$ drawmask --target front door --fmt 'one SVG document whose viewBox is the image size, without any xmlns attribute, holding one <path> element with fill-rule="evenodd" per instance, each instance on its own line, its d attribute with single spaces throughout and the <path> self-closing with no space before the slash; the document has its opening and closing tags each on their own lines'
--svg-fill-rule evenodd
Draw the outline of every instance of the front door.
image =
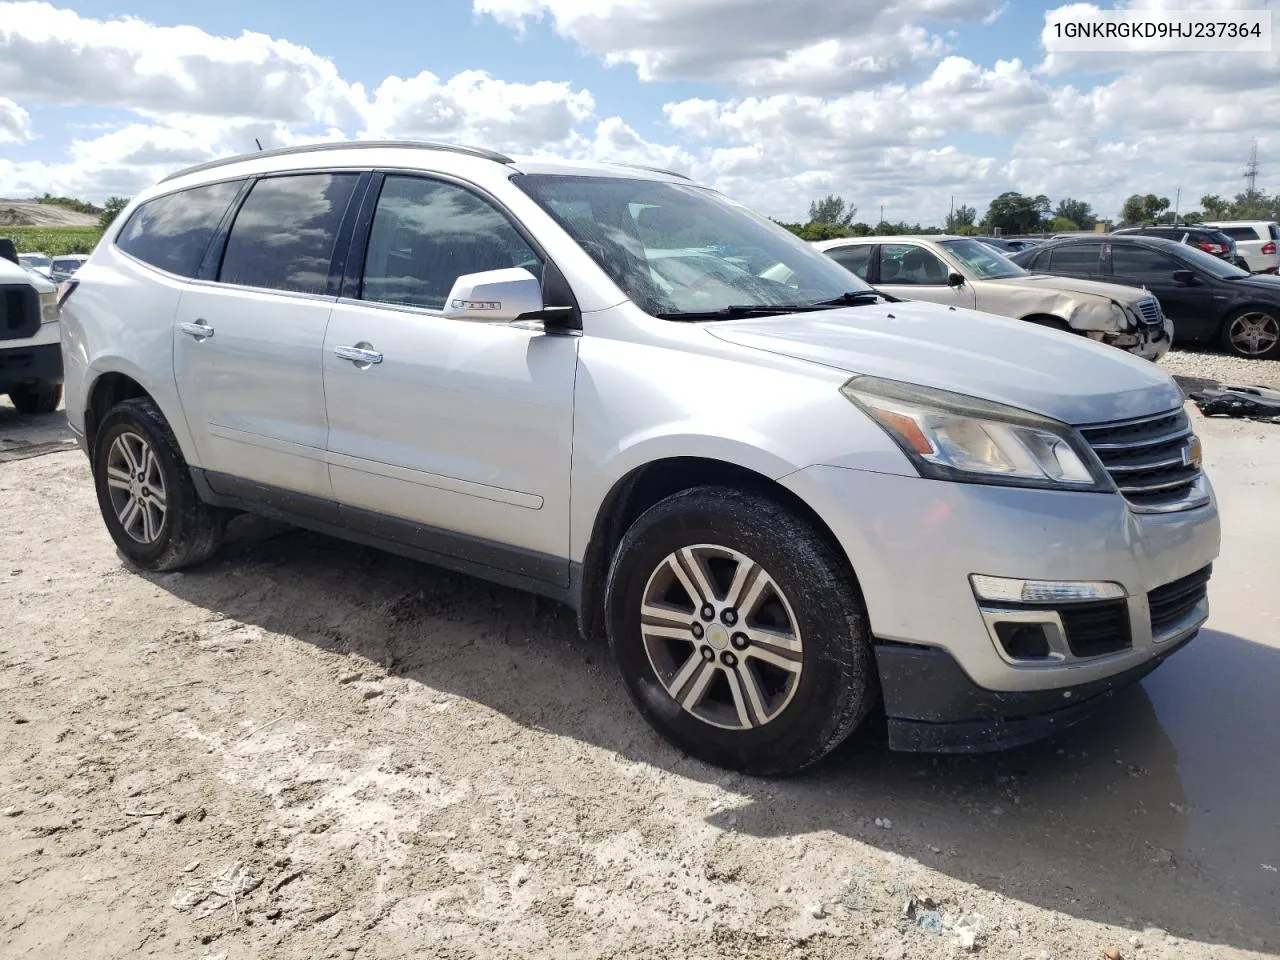
<svg viewBox="0 0 1280 960">
<path fill-rule="evenodd" d="M 1174 272 L 1189 269 L 1183 262 L 1161 251 L 1137 244 L 1113 243 L 1111 247 L 1111 281 L 1125 285 L 1145 288 L 1158 299 L 1164 313 L 1173 323 L 1175 340 L 1194 340 L 1210 336 L 1216 328 L 1216 319 L 1221 310 L 1214 298 L 1214 286 L 1196 273 L 1192 283 L 1179 283 L 1173 279 Z"/>
<path fill-rule="evenodd" d="M 346 525 L 550 582 L 567 583 L 569 544 L 569 487 L 577 336 L 543 331 L 538 325 L 490 324 L 444 318 L 440 312 L 458 275 L 519 266 L 541 276 L 541 261 L 503 213 L 481 195 L 454 183 L 416 176 L 388 175 L 383 182 L 369 233 L 358 299 L 342 299 L 334 308 L 324 346 L 324 391 L 329 424 L 328 459 L 333 488 Z"/>
<path fill-rule="evenodd" d="M 318 497 L 331 497 L 324 457 L 326 425 L 321 360 L 325 331 L 335 297 L 327 295 L 329 268 L 339 228 L 359 175 L 343 173 L 278 176 L 257 181 L 237 213 L 227 241 L 216 283 L 194 283 L 184 290 L 178 308 L 175 335 L 175 372 L 182 405 L 203 465 L 209 471 Z"/>
<path fill-rule="evenodd" d="M 878 280 L 874 285 L 888 294 L 906 299 L 922 300 L 950 306 L 972 308 L 976 307 L 976 294 L 971 283 L 952 287 L 949 282 L 951 270 L 939 257 L 922 245 L 903 241 L 902 243 L 884 243 L 880 245 Z"/>
</svg>

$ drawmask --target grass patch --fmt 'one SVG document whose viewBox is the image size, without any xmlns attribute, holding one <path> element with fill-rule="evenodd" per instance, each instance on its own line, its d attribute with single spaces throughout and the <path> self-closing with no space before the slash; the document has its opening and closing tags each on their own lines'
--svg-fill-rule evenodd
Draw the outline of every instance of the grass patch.
<svg viewBox="0 0 1280 960">
<path fill-rule="evenodd" d="M 91 253 L 102 232 L 97 226 L 56 227 L 36 226 L 0 226 L 0 236 L 12 239 L 19 253 L 32 252 L 42 252 L 52 256 L 77 253 L 84 254 Z"/>
</svg>

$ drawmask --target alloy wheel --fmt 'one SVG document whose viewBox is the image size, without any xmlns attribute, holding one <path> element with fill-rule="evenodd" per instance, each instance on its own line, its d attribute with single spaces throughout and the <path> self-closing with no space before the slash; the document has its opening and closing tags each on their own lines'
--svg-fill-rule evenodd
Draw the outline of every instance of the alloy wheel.
<svg viewBox="0 0 1280 960">
<path fill-rule="evenodd" d="M 1264 354 L 1273 348 L 1280 339 L 1280 322 L 1271 314 L 1256 311 L 1242 314 L 1232 321 L 1228 331 L 1228 337 L 1233 347 L 1241 354 L 1252 356 Z"/>
<path fill-rule="evenodd" d="M 152 544 L 160 537 L 165 522 L 167 506 L 165 481 L 161 465 L 149 441 L 135 432 L 123 432 L 115 438 L 108 452 L 106 470 L 108 491 L 112 506 L 123 530 L 134 540 L 143 544 Z"/>
<path fill-rule="evenodd" d="M 712 726 L 739 731 L 761 726 L 775 720 L 793 699 L 802 672 L 803 644 L 797 621 L 787 597 L 766 570 L 742 552 L 718 545 L 703 544 L 684 547 L 663 559 L 650 575 L 643 594 L 640 629 L 648 660 L 666 691 L 687 712 Z"/>
</svg>

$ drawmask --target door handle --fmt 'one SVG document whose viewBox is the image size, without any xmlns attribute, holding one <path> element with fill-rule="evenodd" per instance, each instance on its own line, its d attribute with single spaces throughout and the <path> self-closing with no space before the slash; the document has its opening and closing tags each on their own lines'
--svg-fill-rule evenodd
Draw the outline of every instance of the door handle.
<svg viewBox="0 0 1280 960">
<path fill-rule="evenodd" d="M 357 345 L 351 346 L 342 345 L 334 347 L 334 354 L 339 358 L 351 361 L 358 365 L 366 365 L 378 364 L 383 361 L 383 354 L 366 346 Z"/>
<path fill-rule="evenodd" d="M 204 320 L 199 320 L 195 322 L 185 322 L 178 324 L 181 331 L 199 340 L 206 339 L 213 336 L 215 332 L 213 328 Z"/>
</svg>

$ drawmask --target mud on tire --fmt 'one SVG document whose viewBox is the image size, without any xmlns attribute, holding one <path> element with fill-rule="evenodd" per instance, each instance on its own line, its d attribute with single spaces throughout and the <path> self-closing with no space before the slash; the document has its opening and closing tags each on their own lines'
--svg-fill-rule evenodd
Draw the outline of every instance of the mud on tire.
<svg viewBox="0 0 1280 960">
<path fill-rule="evenodd" d="M 201 501 L 175 437 L 157 406 L 148 397 L 122 401 L 108 412 L 98 429 L 92 454 L 93 474 L 98 501 L 106 526 L 121 553 L 136 566 L 150 571 L 169 571 L 200 563 L 212 556 L 220 545 L 225 524 L 225 513 Z M 150 511 L 146 519 L 127 510 L 131 497 L 135 507 L 143 495 Z"/>
<path fill-rule="evenodd" d="M 758 775 L 792 774 L 816 762 L 842 742 L 862 721 L 879 696 L 867 618 L 852 575 L 832 544 L 805 519 L 764 496 L 722 487 L 699 487 L 673 495 L 643 513 L 624 536 L 613 560 L 606 588 L 606 620 L 611 647 L 632 700 L 651 725 L 682 750 L 709 763 Z M 706 605 L 688 590 L 699 591 L 699 586 L 715 595 Z M 753 586 L 757 569 L 770 583 L 763 587 Z M 741 560 L 752 563 L 740 576 Z"/>
</svg>

